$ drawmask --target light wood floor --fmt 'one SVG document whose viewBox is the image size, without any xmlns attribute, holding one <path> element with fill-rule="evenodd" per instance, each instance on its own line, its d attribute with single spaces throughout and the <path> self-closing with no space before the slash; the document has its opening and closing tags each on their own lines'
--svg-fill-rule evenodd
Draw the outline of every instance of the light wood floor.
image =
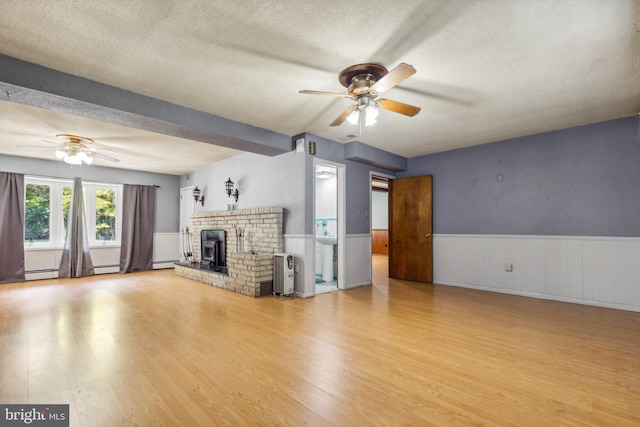
<svg viewBox="0 0 640 427">
<path fill-rule="evenodd" d="M 319 295 L 311 299 L 268 297 L 254 299 L 175 276 L 171 270 L 123 275 L 105 275 L 73 280 L 50 280 L 0 286 L 0 403 L 70 403 L 72 426 L 151 425 L 219 426 L 268 425 L 314 426 L 483 425 L 551 426 L 566 425 L 640 425 L 640 314 L 456 288 L 386 280 L 383 257 L 375 257 L 375 285 Z"/>
</svg>

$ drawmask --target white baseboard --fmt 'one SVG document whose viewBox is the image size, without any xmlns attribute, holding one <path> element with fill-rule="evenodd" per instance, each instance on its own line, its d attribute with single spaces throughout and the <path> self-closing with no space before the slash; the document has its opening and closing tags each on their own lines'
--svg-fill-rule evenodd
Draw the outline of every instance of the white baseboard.
<svg viewBox="0 0 640 427">
<path fill-rule="evenodd" d="M 119 267 L 115 266 L 104 267 L 94 266 L 95 274 L 97 275 L 104 274 L 108 274 L 119 273 Z"/>
<path fill-rule="evenodd" d="M 314 297 L 317 294 L 313 293 L 304 293 L 296 291 L 295 293 L 294 291 L 294 295 L 299 297 L 304 298 Z"/>
<path fill-rule="evenodd" d="M 156 270 L 163 269 L 167 269 L 174 268 L 175 266 L 175 262 L 179 262 L 177 261 L 167 261 L 169 262 L 154 263 L 153 265 L 153 269 Z"/>
<path fill-rule="evenodd" d="M 344 288 L 345 290 L 352 289 L 358 287 L 372 285 L 372 282 L 370 281 L 362 281 L 364 282 L 352 283 L 346 284 Z"/>
<path fill-rule="evenodd" d="M 25 281 L 38 280 L 50 279 L 54 279 L 58 277 L 58 272 L 56 271 L 51 271 L 49 272 L 25 273 Z"/>
<path fill-rule="evenodd" d="M 506 289 L 500 289 L 454 282 L 447 282 L 439 281 L 438 283 L 434 283 L 434 285 L 438 285 L 458 287 L 483 291 L 507 294 L 526 297 L 556 301 L 577 304 L 631 311 L 640 312 L 640 307 L 623 304 L 614 303 L 610 303 L 566 297 L 528 292 Z"/>
</svg>

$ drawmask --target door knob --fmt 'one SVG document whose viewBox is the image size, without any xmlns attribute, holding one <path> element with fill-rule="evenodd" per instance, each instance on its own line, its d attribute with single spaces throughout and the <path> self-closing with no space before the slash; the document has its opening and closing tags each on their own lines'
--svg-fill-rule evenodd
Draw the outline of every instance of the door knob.
<svg viewBox="0 0 640 427">
<path fill-rule="evenodd" d="M 431 237 L 431 233 L 427 233 L 426 235 L 425 233 L 425 238 L 427 238 L 427 239 Z"/>
</svg>

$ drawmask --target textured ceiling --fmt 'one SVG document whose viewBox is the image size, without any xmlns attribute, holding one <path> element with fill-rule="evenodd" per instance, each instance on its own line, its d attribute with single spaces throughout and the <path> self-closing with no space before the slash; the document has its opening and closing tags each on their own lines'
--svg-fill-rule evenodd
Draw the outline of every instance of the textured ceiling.
<svg viewBox="0 0 640 427">
<path fill-rule="evenodd" d="M 342 0 L 240 1 L 84 1 L 58 0 L 54 2 L 3 0 L 0 18 L 0 52 L 5 55 L 286 135 L 308 132 L 341 142 L 358 141 L 407 157 L 426 154 L 633 115 L 640 111 L 640 0 L 486 1 L 387 1 L 347 2 Z M 2 101 L 0 105 L 0 152 L 5 154 L 48 157 L 39 150 L 16 149 L 14 145 L 32 145 L 57 133 L 81 133 L 115 149 L 122 161 L 117 167 L 180 174 L 236 154 L 237 151 L 155 134 Z M 337 92 L 344 90 L 337 80 L 338 73 L 347 66 L 365 62 L 376 62 L 391 69 L 402 61 L 414 66 L 418 72 L 383 96 L 423 108 L 413 119 L 382 110 L 376 126 L 366 127 L 358 137 L 358 128 L 347 123 L 333 129 L 329 125 L 350 103 L 344 99 L 298 94 L 303 89 Z M 177 145 L 181 151 L 181 164 L 174 162 Z M 153 154 L 154 159 L 135 157 L 140 153 Z"/>
</svg>

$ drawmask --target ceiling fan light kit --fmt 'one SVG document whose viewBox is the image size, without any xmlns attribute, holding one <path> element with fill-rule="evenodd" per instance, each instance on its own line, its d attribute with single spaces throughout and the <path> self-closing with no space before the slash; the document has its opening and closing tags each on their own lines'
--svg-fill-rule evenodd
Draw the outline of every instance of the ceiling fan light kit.
<svg viewBox="0 0 640 427">
<path fill-rule="evenodd" d="M 378 64 L 367 63 L 350 66 L 339 73 L 338 80 L 347 90 L 347 94 L 307 90 L 300 91 L 301 94 L 309 94 L 330 96 L 346 98 L 356 102 L 356 104 L 349 107 L 329 125 L 332 126 L 340 126 L 345 120 L 352 124 L 370 126 L 376 123 L 378 114 L 378 107 L 390 111 L 412 117 L 420 111 L 419 107 L 414 106 L 395 101 L 378 98 L 382 93 L 394 87 L 415 73 L 415 68 L 405 63 L 401 63 L 389 72 L 386 68 Z"/>
<path fill-rule="evenodd" d="M 358 100 L 358 105 L 353 107 L 352 110 L 346 118 L 349 123 L 355 125 L 362 124 L 360 120 L 364 120 L 364 125 L 369 126 L 373 125 L 377 122 L 377 118 L 379 114 L 376 104 L 372 101 L 370 97 L 362 95 Z"/>
<path fill-rule="evenodd" d="M 91 138 L 69 134 L 57 134 L 56 137 L 59 141 L 54 141 L 42 140 L 51 144 L 56 144 L 55 151 L 55 157 L 59 160 L 71 165 L 80 165 L 84 164 L 91 165 L 96 158 L 115 163 L 120 161 L 118 159 L 98 151 L 105 151 L 114 152 L 110 148 L 97 146 L 91 147 L 94 142 Z M 21 146 L 32 148 L 42 148 L 38 146 Z"/>
<path fill-rule="evenodd" d="M 75 153 L 66 151 L 61 149 L 57 149 L 55 154 L 58 159 L 63 161 L 68 164 L 73 165 L 80 165 L 84 162 L 86 164 L 92 164 L 93 158 L 88 156 L 85 152 L 80 151 Z"/>
</svg>

